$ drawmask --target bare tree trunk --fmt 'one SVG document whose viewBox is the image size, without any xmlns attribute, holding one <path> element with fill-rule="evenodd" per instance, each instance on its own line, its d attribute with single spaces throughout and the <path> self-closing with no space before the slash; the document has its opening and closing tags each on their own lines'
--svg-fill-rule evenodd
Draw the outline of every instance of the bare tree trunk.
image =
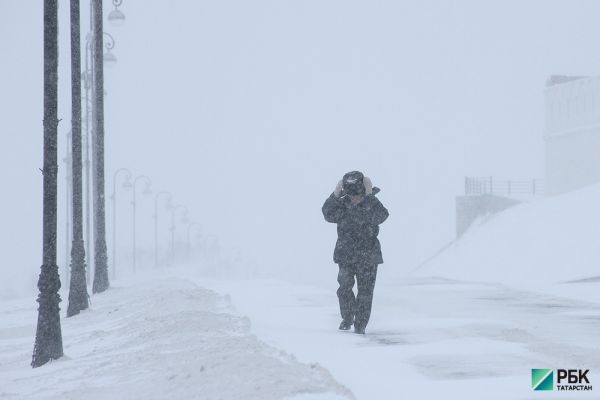
<svg viewBox="0 0 600 400">
<path fill-rule="evenodd" d="M 57 133 L 58 121 L 57 117 L 58 55 L 58 17 L 57 0 L 45 0 L 44 5 L 44 151 L 43 178 L 43 261 L 39 278 L 38 285 L 40 292 L 37 300 L 39 304 L 38 313 L 37 329 L 31 365 L 35 368 L 43 365 L 51 360 L 60 358 L 63 354 L 62 336 L 60 322 L 60 297 L 58 292 L 61 286 L 56 262 L 57 254 L 57 171 L 58 167 L 57 150 Z"/>
<path fill-rule="evenodd" d="M 104 148 L 104 99 L 103 76 L 103 23 L 102 0 L 92 0 L 93 16 L 93 53 L 94 77 L 93 81 L 94 87 L 94 108 L 95 112 L 94 125 L 94 145 L 94 182 L 95 186 L 94 197 L 95 229 L 95 270 L 92 293 L 100 293 L 108 289 L 109 285 L 107 255 L 105 220 Z"/>
<path fill-rule="evenodd" d="M 71 251 L 71 276 L 69 294 L 69 302 L 67 312 L 68 317 L 78 314 L 80 311 L 88 308 L 88 299 L 85 264 L 85 252 L 83 234 L 82 158 L 81 113 L 81 56 L 80 33 L 80 8 L 79 0 L 70 0 L 71 33 L 71 72 L 72 94 L 72 158 L 71 162 L 72 168 L 72 214 L 73 236 Z"/>
</svg>

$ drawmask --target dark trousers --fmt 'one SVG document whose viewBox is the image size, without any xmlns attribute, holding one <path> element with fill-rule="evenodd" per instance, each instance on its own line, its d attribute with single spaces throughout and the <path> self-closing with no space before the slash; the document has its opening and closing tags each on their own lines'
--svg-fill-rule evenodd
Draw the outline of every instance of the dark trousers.
<svg viewBox="0 0 600 400">
<path fill-rule="evenodd" d="M 355 327 L 365 329 L 370 317 L 377 270 L 377 264 L 369 264 L 357 263 L 355 264 L 339 264 L 339 268 L 338 279 L 339 287 L 337 291 L 340 307 L 340 312 L 343 319 L 348 322 L 354 321 Z M 354 295 L 353 288 L 355 281 L 355 276 L 357 283 L 357 296 Z"/>
</svg>

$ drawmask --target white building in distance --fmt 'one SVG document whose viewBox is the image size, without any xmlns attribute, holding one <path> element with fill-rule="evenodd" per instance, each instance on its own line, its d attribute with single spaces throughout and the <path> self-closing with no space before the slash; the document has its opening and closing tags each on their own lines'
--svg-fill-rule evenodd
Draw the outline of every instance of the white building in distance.
<svg viewBox="0 0 600 400">
<path fill-rule="evenodd" d="M 553 76 L 547 80 L 545 97 L 546 101 L 546 116 L 544 137 L 545 141 L 545 180 L 546 194 L 550 195 L 562 193 L 580 188 L 593 183 L 600 182 L 600 77 L 587 77 Z"/>
</svg>

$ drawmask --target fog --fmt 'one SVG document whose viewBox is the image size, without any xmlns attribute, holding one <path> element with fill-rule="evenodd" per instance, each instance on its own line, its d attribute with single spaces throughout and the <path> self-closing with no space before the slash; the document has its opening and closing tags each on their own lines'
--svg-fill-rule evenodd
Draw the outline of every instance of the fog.
<svg viewBox="0 0 600 400">
<path fill-rule="evenodd" d="M 128 18 L 122 28 L 104 27 L 115 37 L 117 64 L 105 72 L 107 200 L 112 191 L 112 173 L 121 166 L 151 177 L 153 190 L 170 190 L 176 203 L 188 206 L 191 219 L 202 224 L 204 234 L 216 236 L 226 256 L 239 253 L 240 266 L 292 279 L 318 281 L 336 269 L 332 257 L 336 226 L 324 222 L 320 207 L 345 172 L 360 169 L 382 190 L 379 198 L 391 213 L 380 234 L 386 270 L 407 271 L 454 237 L 454 197 L 462 192 L 465 175 L 523 179 L 543 176 L 544 84 L 551 74 L 595 75 L 600 68 L 598 47 L 600 2 L 592 1 L 313 1 L 185 1 L 125 0 L 122 9 Z M 2 59 L 0 90 L 2 196 L 0 200 L 1 290 L 9 296 L 33 292 L 41 261 L 42 71 L 42 2 L 0 2 L 0 52 Z M 70 118 L 68 3 L 62 0 L 60 14 L 59 161 L 64 157 Z M 127 251 L 131 244 L 129 193 L 120 192 L 119 250 L 123 268 L 128 270 Z M 139 197 L 140 248 L 152 252 L 152 200 Z M 61 161 L 59 174 L 59 266 L 64 268 L 65 168 Z M 87 29 L 88 4 L 82 4 L 82 28 Z M 167 226 L 162 226 L 161 251 L 166 250 Z M 112 209 L 107 201 L 107 218 L 110 237 Z"/>
</svg>

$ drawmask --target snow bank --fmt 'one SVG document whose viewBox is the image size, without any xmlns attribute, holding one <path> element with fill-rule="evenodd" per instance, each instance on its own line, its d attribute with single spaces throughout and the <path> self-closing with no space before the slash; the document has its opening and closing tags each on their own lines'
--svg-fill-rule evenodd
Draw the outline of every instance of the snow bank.
<svg viewBox="0 0 600 400">
<path fill-rule="evenodd" d="M 559 196 L 539 199 L 513 207 L 470 228 L 463 237 L 441 254 L 413 273 L 419 276 L 440 276 L 454 279 L 504 283 L 519 286 L 532 286 L 586 279 L 600 276 L 600 185 L 595 185 L 584 189 Z"/>
<path fill-rule="evenodd" d="M 266 345 L 249 332 L 250 320 L 233 314 L 228 300 L 182 279 L 169 278 L 126 288 L 114 288 L 103 294 L 92 297 L 92 310 L 62 321 L 65 351 L 65 357 L 33 371 L 29 366 L 35 329 L 36 311 L 33 302 L 12 301 L 0 303 L 0 397 L 6 399 L 151 399 L 294 399 L 317 400 L 354 398 L 348 390 L 334 381 L 327 370 L 315 364 L 302 364 L 293 357 Z"/>
</svg>

